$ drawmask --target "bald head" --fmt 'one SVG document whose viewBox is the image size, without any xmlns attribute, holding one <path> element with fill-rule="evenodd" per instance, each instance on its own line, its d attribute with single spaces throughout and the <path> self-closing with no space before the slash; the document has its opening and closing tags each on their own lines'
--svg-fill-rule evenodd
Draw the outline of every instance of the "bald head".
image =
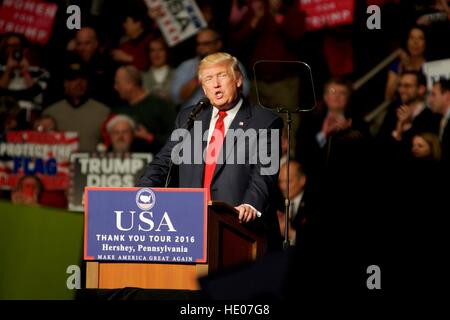
<svg viewBox="0 0 450 320">
<path fill-rule="evenodd" d="M 135 66 L 129 65 L 127 66 L 123 66 L 119 67 L 117 71 L 120 77 L 123 77 L 125 81 L 129 82 L 130 83 L 135 86 L 140 87 L 142 86 L 142 77 L 140 72 Z"/>
<path fill-rule="evenodd" d="M 137 96 L 141 95 L 145 91 L 142 85 L 142 79 L 141 75 L 139 71 L 136 67 L 129 65 L 131 66 L 123 66 L 118 68 L 116 72 L 114 88 L 115 88 L 121 98 L 129 102 L 131 102 Z"/>
<path fill-rule="evenodd" d="M 96 32 L 93 28 L 87 27 L 83 27 L 77 32 L 76 37 L 76 51 L 85 62 L 89 62 L 92 58 L 95 53 L 98 49 L 99 45 Z"/>
</svg>

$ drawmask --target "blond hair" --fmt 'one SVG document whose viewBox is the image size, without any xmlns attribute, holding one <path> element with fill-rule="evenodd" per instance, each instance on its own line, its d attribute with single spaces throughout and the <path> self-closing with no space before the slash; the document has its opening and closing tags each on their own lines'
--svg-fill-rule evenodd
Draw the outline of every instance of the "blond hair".
<svg viewBox="0 0 450 320">
<path fill-rule="evenodd" d="M 239 63 L 236 57 L 224 52 L 218 52 L 209 55 L 202 59 L 199 64 L 198 69 L 198 78 L 201 83 L 201 70 L 218 64 L 228 64 L 231 70 L 234 77 L 241 76 L 244 76 L 239 66 Z"/>
<path fill-rule="evenodd" d="M 428 132 L 422 132 L 415 135 L 423 138 L 428 145 L 430 149 L 430 153 L 429 158 L 433 160 L 440 161 L 441 159 L 441 144 L 439 138 L 436 134 Z"/>
</svg>

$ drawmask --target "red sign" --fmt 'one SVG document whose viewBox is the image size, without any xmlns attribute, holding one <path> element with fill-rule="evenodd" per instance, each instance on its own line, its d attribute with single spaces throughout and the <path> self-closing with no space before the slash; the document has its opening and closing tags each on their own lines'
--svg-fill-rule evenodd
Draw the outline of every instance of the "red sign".
<svg viewBox="0 0 450 320">
<path fill-rule="evenodd" d="M 13 32 L 25 35 L 29 41 L 45 45 L 48 41 L 50 37 L 57 9 L 57 4 L 52 4 L 37 0 L 4 0 L 2 5 L 0 7 L 0 33 L 9 32 Z"/>
<path fill-rule="evenodd" d="M 355 5 L 354 0 L 299 0 L 299 5 L 301 10 L 306 13 L 306 26 L 308 31 L 312 31 L 332 27 L 349 24 L 353 22 L 354 9 Z"/>
<path fill-rule="evenodd" d="M 7 133 L 7 143 L 0 143 L 0 189 L 11 189 L 16 185 L 21 176 L 26 175 L 35 175 L 39 177 L 43 183 L 46 190 L 63 190 L 68 189 L 70 180 L 69 169 L 69 165 L 70 155 L 78 149 L 78 134 L 74 132 L 55 132 L 43 133 L 31 131 L 16 131 Z"/>
</svg>

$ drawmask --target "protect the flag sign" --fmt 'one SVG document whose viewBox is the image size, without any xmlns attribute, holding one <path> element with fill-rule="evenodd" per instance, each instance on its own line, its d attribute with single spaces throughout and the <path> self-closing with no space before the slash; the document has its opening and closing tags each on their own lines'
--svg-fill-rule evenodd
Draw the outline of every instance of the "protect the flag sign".
<svg viewBox="0 0 450 320">
<path fill-rule="evenodd" d="M 71 153 L 76 151 L 78 147 L 78 133 L 74 132 L 49 132 L 23 131 L 12 131 L 7 133 L 7 141 L 0 144 L 0 188 L 9 190 L 16 185 L 21 176 L 26 175 L 35 175 L 40 178 L 46 190 L 66 190 L 69 186 L 69 161 Z"/>
</svg>

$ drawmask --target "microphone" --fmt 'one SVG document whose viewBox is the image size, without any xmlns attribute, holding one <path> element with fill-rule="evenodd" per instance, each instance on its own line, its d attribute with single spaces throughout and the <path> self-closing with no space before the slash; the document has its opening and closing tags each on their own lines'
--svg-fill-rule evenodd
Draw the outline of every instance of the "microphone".
<svg viewBox="0 0 450 320">
<path fill-rule="evenodd" d="M 191 112 L 185 125 L 186 130 L 187 130 L 183 139 L 183 141 L 185 137 L 188 132 L 192 129 L 194 122 L 195 119 L 199 113 L 205 109 L 210 106 L 210 102 L 208 98 L 206 97 L 202 97 L 198 102 Z M 168 172 L 166 176 L 165 184 L 165 188 L 167 188 L 169 184 L 171 179 L 173 163 L 172 159 L 170 159 L 170 162 Z"/>
<path fill-rule="evenodd" d="M 210 106 L 210 102 L 208 98 L 206 97 L 202 97 L 204 98 L 201 98 L 191 112 L 189 116 L 189 120 L 192 121 L 196 118 L 199 113 L 205 109 Z"/>
</svg>

